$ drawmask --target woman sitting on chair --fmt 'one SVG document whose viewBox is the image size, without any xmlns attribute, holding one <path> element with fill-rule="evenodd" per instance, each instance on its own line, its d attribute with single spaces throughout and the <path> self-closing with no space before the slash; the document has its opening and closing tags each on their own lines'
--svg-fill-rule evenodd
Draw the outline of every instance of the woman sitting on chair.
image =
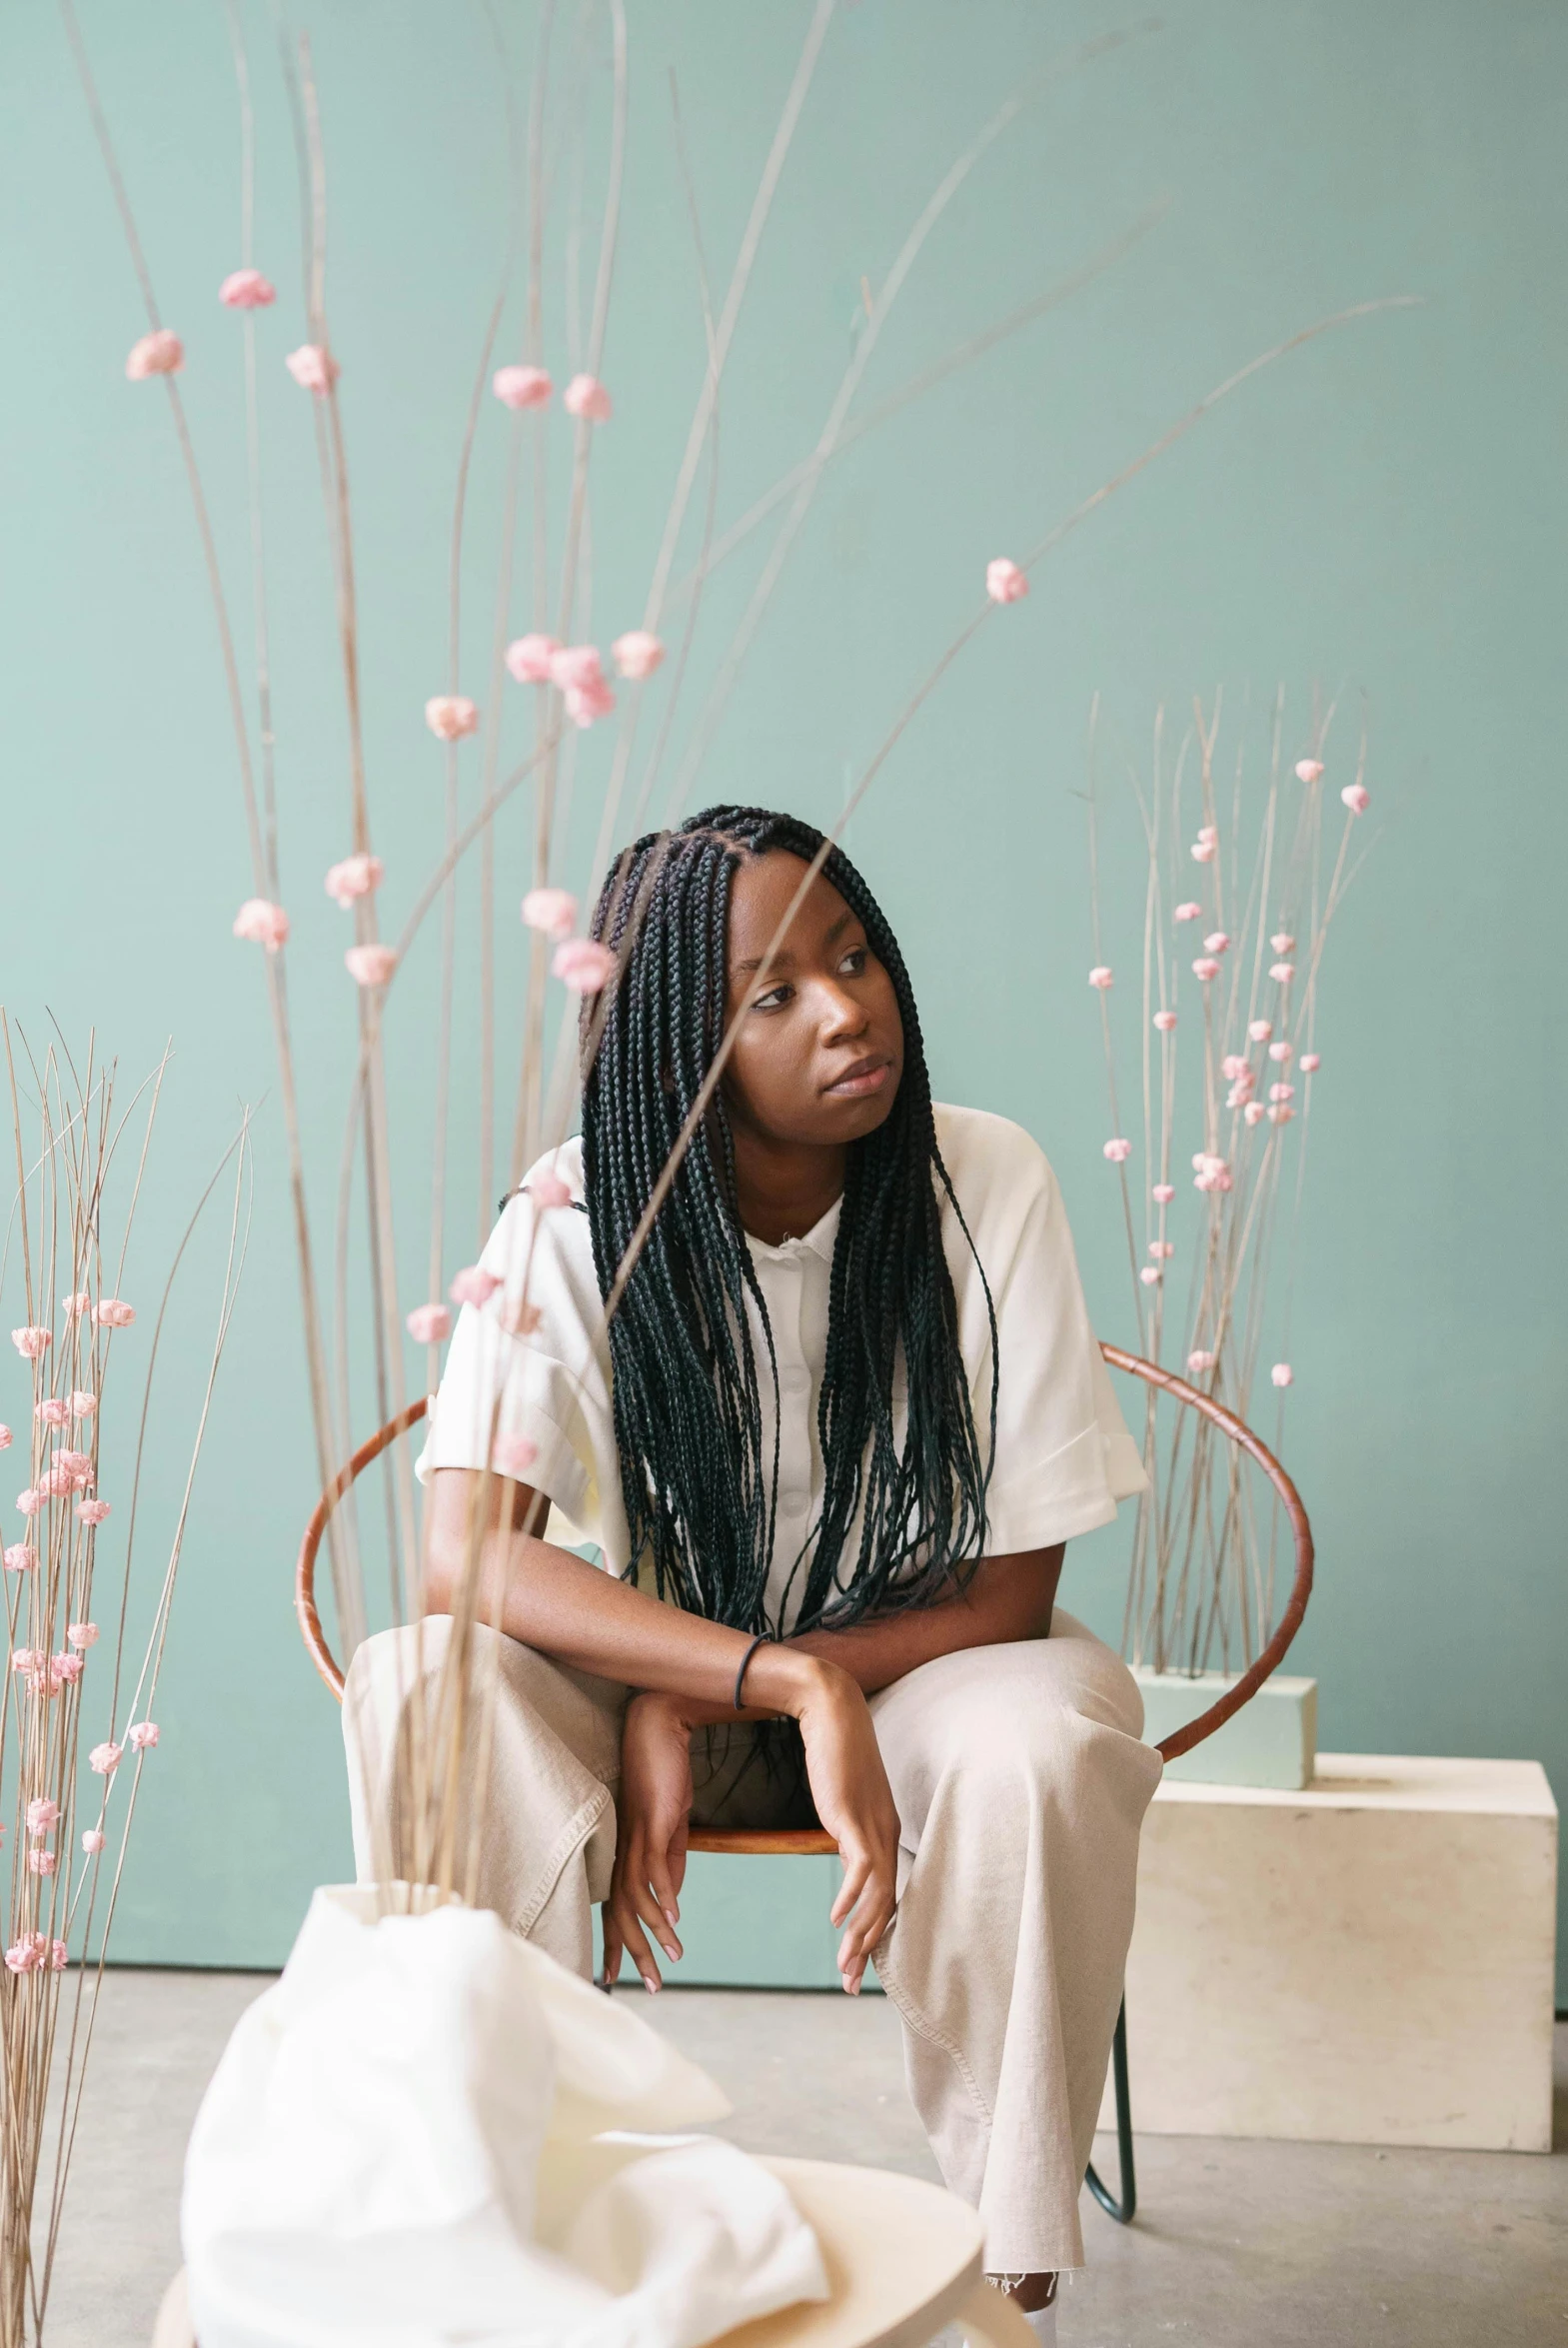
<svg viewBox="0 0 1568 2348">
<path fill-rule="evenodd" d="M 628 1954 L 651 1992 L 680 1953 L 680 1898 L 690 1826 L 825 1826 L 845 1870 L 833 1911 L 843 1987 L 857 1992 L 870 1959 L 902 2018 L 910 2089 L 946 2182 L 982 2212 L 987 2260 L 1025 2311 L 1049 2309 L 1057 2270 L 1082 2262 L 1077 2208 L 1121 1993 L 1141 1819 L 1160 1772 L 1130 1673 L 1055 1601 L 1065 1540 L 1106 1522 L 1144 1479 L 1088 1322 L 1055 1179 L 1033 1140 L 998 1116 L 932 1105 L 915 1006 L 894 937 L 857 871 L 832 849 L 767 970 L 763 959 L 822 837 L 792 818 L 723 806 L 631 850 L 602 894 L 594 928 L 621 964 L 584 1089 L 583 1136 L 550 1157 L 507 1204 L 481 1260 L 504 1285 L 459 1321 L 419 1470 L 429 1484 L 427 1613 L 450 1614 L 482 1507 L 479 1606 L 499 1672 L 476 1895 L 568 1964 L 591 1970 L 591 1902 L 603 1900 L 606 1984 Z M 397 1720 L 408 1718 L 411 1638 L 434 1670 L 443 1626 L 431 1621 L 361 1646 L 346 1691 L 362 1872 L 376 1825 L 397 1837 Z M 739 1031 L 719 1092 L 675 1176 L 604 1339 L 596 1339 L 606 1294 L 726 1031 Z M 607 1572 L 560 1543 L 598 1543 Z"/>
</svg>

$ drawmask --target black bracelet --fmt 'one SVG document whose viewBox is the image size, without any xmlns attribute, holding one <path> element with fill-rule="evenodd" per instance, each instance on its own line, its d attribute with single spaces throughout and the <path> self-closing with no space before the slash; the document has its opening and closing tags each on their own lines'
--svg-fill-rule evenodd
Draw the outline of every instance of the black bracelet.
<svg viewBox="0 0 1568 2348">
<path fill-rule="evenodd" d="M 738 1713 L 744 1709 L 743 1684 L 748 1667 L 758 1648 L 765 1643 L 773 1643 L 773 1634 L 765 1631 L 754 1638 L 747 1649 L 737 1674 L 734 1699 L 734 1708 Z"/>
</svg>

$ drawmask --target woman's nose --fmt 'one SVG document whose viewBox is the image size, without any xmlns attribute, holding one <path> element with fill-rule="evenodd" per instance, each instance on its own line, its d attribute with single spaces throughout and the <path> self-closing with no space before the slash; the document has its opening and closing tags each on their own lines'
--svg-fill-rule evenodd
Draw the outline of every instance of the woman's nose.
<svg viewBox="0 0 1568 2348">
<path fill-rule="evenodd" d="M 825 1040 L 837 1040 L 862 1034 L 868 1024 L 868 1016 L 864 1007 L 852 993 L 833 982 L 824 982 L 822 986 L 822 1001 L 819 1013 L 820 1027 Z"/>
</svg>

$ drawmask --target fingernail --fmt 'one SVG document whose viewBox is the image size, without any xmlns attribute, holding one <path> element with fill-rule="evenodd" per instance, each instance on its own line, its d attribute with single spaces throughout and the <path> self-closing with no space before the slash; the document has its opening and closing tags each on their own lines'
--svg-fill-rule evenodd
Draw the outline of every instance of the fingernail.
<svg viewBox="0 0 1568 2348">
<path fill-rule="evenodd" d="M 658 1977 L 643 1975 L 645 1987 L 650 1995 L 657 1995 L 661 1985 Z"/>
</svg>

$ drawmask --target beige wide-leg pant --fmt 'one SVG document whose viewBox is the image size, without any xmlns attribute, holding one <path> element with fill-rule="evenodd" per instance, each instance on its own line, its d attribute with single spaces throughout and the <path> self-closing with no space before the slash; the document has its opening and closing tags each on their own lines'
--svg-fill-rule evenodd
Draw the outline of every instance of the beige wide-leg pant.
<svg viewBox="0 0 1568 2348">
<path fill-rule="evenodd" d="M 902 2020 L 908 2085 L 946 2183 L 981 2212 L 991 2272 L 1066 2270 L 1083 2262 L 1077 2205 L 1104 2082 L 1132 1923 L 1139 1824 L 1160 1775 L 1159 1754 L 1141 1742 L 1142 1704 L 1130 1673 L 1107 1647 L 1059 1608 L 1048 1639 L 955 1652 L 918 1668 L 871 1700 L 871 1713 L 900 1819 L 897 1919 L 876 1954 L 877 1973 Z M 571 1670 L 483 1629 L 480 1680 L 492 1662 L 500 1677 L 490 1726 L 476 1730 L 463 1781 L 478 1810 L 476 1898 L 580 1974 L 592 1971 L 592 1905 L 609 1894 L 624 1689 Z M 358 1873 L 368 1880 L 408 1848 L 407 1736 L 417 1680 L 431 1690 L 452 1625 L 439 1617 L 367 1640 L 351 1664 L 344 1704 Z M 775 1824 L 794 1794 L 784 1773 L 736 1765 L 736 1744 L 725 1767 L 696 1752 L 699 1816 L 711 1823 Z"/>
</svg>

